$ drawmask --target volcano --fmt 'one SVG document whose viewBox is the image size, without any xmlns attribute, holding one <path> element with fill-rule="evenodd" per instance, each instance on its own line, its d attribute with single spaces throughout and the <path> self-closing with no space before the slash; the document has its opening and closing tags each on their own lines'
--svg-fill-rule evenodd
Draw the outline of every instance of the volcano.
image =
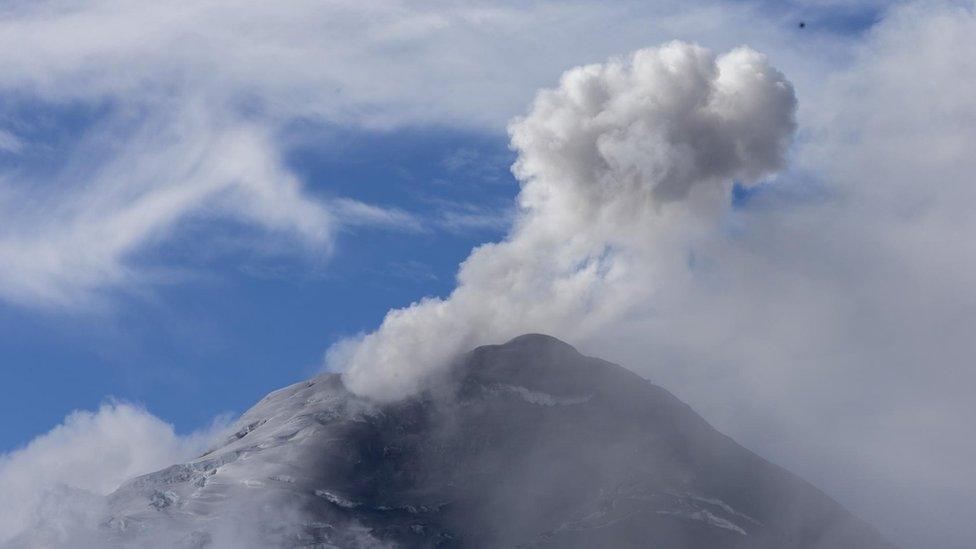
<svg viewBox="0 0 976 549">
<path fill-rule="evenodd" d="M 524 335 L 504 344 L 479 347 L 462 357 L 422 394 L 395 403 L 378 404 L 349 393 L 338 374 L 326 374 L 273 392 L 244 414 L 226 439 L 195 460 L 129 480 L 108 498 L 96 532 L 99 547 L 462 547 L 591 548 L 595 547 L 724 548 L 892 548 L 877 532 L 812 485 L 753 453 L 718 431 L 669 392 L 619 366 L 579 354 L 573 347 L 545 335 Z"/>
</svg>

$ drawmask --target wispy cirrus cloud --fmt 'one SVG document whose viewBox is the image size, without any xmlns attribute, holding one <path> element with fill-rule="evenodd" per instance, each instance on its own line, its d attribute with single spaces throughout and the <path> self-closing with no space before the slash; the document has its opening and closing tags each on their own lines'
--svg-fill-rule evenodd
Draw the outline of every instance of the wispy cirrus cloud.
<svg viewBox="0 0 976 549">
<path fill-rule="evenodd" d="M 14 134 L 6 130 L 0 129 L 0 153 L 6 153 L 15 154 L 21 152 L 24 147 L 24 142 Z"/>
<path fill-rule="evenodd" d="M 262 2 L 127 2 L 101 0 L 79 4 L 50 1 L 6 3 L 0 14 L 0 95 L 7 118 L 24 114 L 17 110 L 97 104 L 102 113 L 93 125 L 68 144 L 55 182 L 26 169 L 0 175 L 0 299 L 19 304 L 70 307 L 93 303 L 117 291 L 148 285 L 144 267 L 135 259 L 179 231 L 188 219 L 232 219 L 300 243 L 300 248 L 321 258 L 342 226 L 372 225 L 391 230 L 419 231 L 439 227 L 452 231 L 500 227 L 505 222 L 492 212 L 460 209 L 445 211 L 439 219 L 423 220 L 399 208 L 317 196 L 280 160 L 287 125 L 297 120 L 379 130 L 412 125 L 447 125 L 496 132 L 529 101 L 532 91 L 571 65 L 660 38 L 692 33 L 707 34 L 720 46 L 747 40 L 783 43 L 788 37 L 775 20 L 755 19 L 758 5 L 672 2 L 596 6 L 584 2 L 507 5 L 438 2 L 427 5 L 388 0 L 377 3 L 299 1 L 285 9 Z M 0 134 L 0 150 L 16 152 L 22 144 L 13 134 Z M 461 153 L 451 165 L 455 171 L 484 169 Z M 729 34 L 727 21 L 751 22 Z M 610 26 L 617 29 L 611 38 L 599 30 Z"/>
<path fill-rule="evenodd" d="M 205 108 L 185 108 L 162 121 L 142 120 L 137 131 L 125 134 L 125 143 L 109 146 L 114 150 L 106 154 L 93 144 L 82 145 L 76 154 L 105 155 L 92 165 L 80 159 L 58 175 L 56 184 L 43 186 L 46 192 L 37 192 L 28 177 L 6 183 L 0 206 L 5 221 L 0 232 L 0 295 L 11 301 L 33 304 L 78 305 L 94 298 L 100 289 L 136 283 L 139 268 L 130 261 L 132 255 L 166 237 L 187 216 L 227 216 L 260 226 L 269 231 L 292 234 L 325 254 L 330 249 L 335 217 L 326 205 L 307 198 L 298 180 L 280 166 L 263 128 L 239 122 L 222 123 L 209 120 Z"/>
</svg>

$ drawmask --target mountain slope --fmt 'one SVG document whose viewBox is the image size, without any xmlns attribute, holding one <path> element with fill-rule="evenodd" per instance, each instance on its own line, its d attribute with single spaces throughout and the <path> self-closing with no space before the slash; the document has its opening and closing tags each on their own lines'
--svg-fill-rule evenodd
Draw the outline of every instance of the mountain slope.
<svg viewBox="0 0 976 549">
<path fill-rule="evenodd" d="M 888 548 L 879 534 L 808 483 L 753 454 L 709 426 L 701 417 L 665 390 L 616 365 L 580 355 L 571 347 L 548 336 L 524 335 L 503 345 L 479 347 L 464 357 L 423 396 L 380 407 L 348 393 L 337 375 L 325 375 L 273 392 L 245 414 L 228 440 L 194 461 L 131 480 L 111 495 L 101 530 L 106 545 L 171 546 L 505 547 Z"/>
</svg>

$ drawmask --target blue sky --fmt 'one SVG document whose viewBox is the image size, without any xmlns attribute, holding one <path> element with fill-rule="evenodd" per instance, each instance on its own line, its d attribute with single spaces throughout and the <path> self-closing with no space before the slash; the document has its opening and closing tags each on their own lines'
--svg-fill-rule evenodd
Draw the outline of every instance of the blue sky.
<svg viewBox="0 0 976 549">
<path fill-rule="evenodd" d="M 518 188 L 508 168 L 514 158 L 504 128 L 507 116 L 473 124 L 450 113 L 430 120 L 381 122 L 379 128 L 364 128 L 355 120 L 337 123 L 299 117 L 279 123 L 276 130 L 285 165 L 299 178 L 310 197 L 353 199 L 433 221 L 420 230 L 396 230 L 367 226 L 343 227 L 335 238 L 335 251 L 327 257 L 292 252 L 287 242 L 266 241 L 256 250 L 248 243 L 253 229 L 232 220 L 182 218 L 166 237 L 139 248 L 132 261 L 162 271 L 163 282 L 132 289 L 105 288 L 97 307 L 47 306 L 0 302 L 1 412 L 23 419 L 5 423 L 0 432 L 0 450 L 16 448 L 51 426 L 73 409 L 92 409 L 107 397 L 136 402 L 187 432 L 222 412 L 239 413 L 269 390 L 319 371 L 324 350 L 338 338 L 376 327 L 388 308 L 402 306 L 427 295 L 446 296 L 453 288 L 457 266 L 477 244 L 500 239 L 507 230 Z M 0 153 L 0 170 L 23 185 L 57 194 L 57 187 L 84 184 L 70 180 L 72 172 L 84 172 L 90 155 L 111 155 L 126 123 L 138 123 L 141 115 L 118 114 L 132 107 L 101 92 L 77 97 L 14 87 L 4 94 L 3 127 L 18 137 L 18 150 Z M 775 3 L 757 6 L 743 2 L 738 5 L 771 13 L 771 20 L 788 39 L 863 33 L 879 16 L 874 4 L 837 5 L 825 8 Z M 532 90 L 519 81 L 519 92 L 499 111 L 493 102 L 484 109 L 514 115 L 517 104 L 528 105 Z M 540 71 L 538 81 L 566 67 L 555 61 Z M 606 51 L 616 40 L 593 42 L 593 52 Z M 389 105 L 371 105 L 367 109 L 395 109 L 395 93 Z M 802 19 L 809 26 L 801 33 L 791 27 Z"/>
<path fill-rule="evenodd" d="M 4 356 L 2 414 L 21 419 L 3 424 L 2 443 L 9 450 L 58 423 L 72 409 L 94 409 L 107 397 L 141 403 L 185 433 L 207 423 L 220 412 L 240 413 L 271 390 L 312 375 L 321 369 L 324 350 L 337 338 L 375 327 L 390 307 L 404 305 L 427 295 L 447 295 L 453 287 L 457 265 L 475 245 L 500 238 L 507 228 L 517 185 L 508 168 L 513 157 L 504 136 L 431 127 L 379 132 L 318 128 L 297 138 L 287 160 L 313 193 L 333 194 L 392 205 L 432 217 L 445 209 L 470 216 L 472 226 L 438 227 L 419 231 L 393 232 L 366 227 L 349 229 L 338 236 L 335 255 L 327 261 L 233 249 L 214 254 L 204 250 L 245 230 L 230 223 L 206 223 L 142 253 L 141 260 L 192 271 L 192 277 L 155 287 L 151 296 L 116 296 L 108 308 L 95 311 L 38 310 L 0 305 L 0 356 Z M 71 133 L 79 117 L 76 113 L 55 114 L 63 125 L 35 137 L 56 144 L 60 132 Z M 43 171 L 30 158 L 5 158 L 9 170 Z"/>
</svg>

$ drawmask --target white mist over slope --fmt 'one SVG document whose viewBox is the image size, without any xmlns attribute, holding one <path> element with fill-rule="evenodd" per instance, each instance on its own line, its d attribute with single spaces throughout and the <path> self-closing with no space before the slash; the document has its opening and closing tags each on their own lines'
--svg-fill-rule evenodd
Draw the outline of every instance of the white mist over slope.
<svg viewBox="0 0 976 549">
<path fill-rule="evenodd" d="M 377 332 L 340 343 L 328 356 L 332 367 L 345 370 L 345 381 L 352 391 L 380 400 L 396 400 L 420 389 L 426 378 L 441 371 L 455 355 L 474 346 L 537 330 L 577 339 L 618 319 L 657 290 L 659 272 L 684 259 L 682 242 L 714 221 L 727 207 L 733 179 L 753 184 L 780 166 L 794 129 L 795 98 L 791 84 L 759 53 L 744 47 L 720 56 L 692 44 L 674 42 L 655 49 L 639 50 L 629 57 L 577 68 L 563 74 L 558 88 L 539 92 L 528 115 L 511 123 L 512 146 L 519 154 L 514 170 L 522 185 L 515 227 L 505 242 L 478 247 L 460 268 L 458 288 L 445 300 L 433 298 L 389 313 Z"/>
<path fill-rule="evenodd" d="M 178 436 L 171 426 L 139 407 L 124 403 L 107 403 L 94 412 L 77 411 L 66 417 L 63 423 L 19 449 L 0 455 L 0 492 L 4 501 L 0 506 L 0 546 L 22 532 L 32 532 L 36 539 L 46 540 L 51 546 L 68 544 L 73 538 L 63 538 L 69 532 L 73 535 L 95 527 L 102 510 L 103 496 L 113 491 L 125 480 L 190 458 L 201 453 L 214 434 L 223 428 L 224 421 L 217 421 L 209 428 L 187 436 Z M 74 543 L 85 545 L 75 538 Z"/>
</svg>

